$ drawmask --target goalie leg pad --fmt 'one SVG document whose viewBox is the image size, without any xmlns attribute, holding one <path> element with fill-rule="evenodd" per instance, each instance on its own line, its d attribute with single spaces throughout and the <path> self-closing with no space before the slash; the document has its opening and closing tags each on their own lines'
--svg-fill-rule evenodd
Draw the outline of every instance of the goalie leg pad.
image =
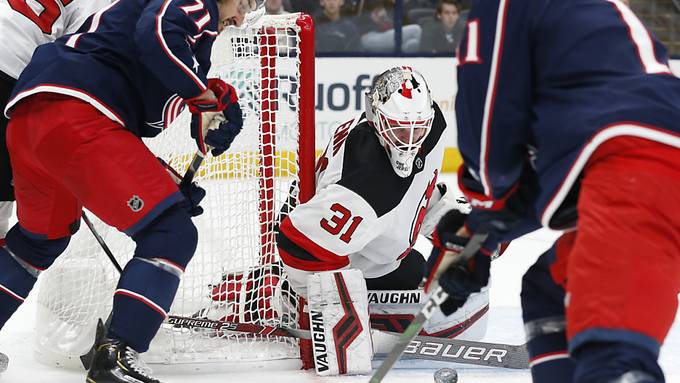
<svg viewBox="0 0 680 383">
<path fill-rule="evenodd" d="M 318 375 L 365 374 L 371 372 L 371 361 L 373 352 L 368 313 L 367 291 L 363 274 L 358 270 L 345 270 L 341 271 L 314 273 L 308 278 L 308 300 L 315 368 Z"/>
<path fill-rule="evenodd" d="M 447 338 L 456 338 L 470 340 L 480 340 L 486 333 L 489 305 L 489 298 L 488 287 L 479 292 L 471 294 L 465 304 L 449 316 L 444 315 L 440 310 L 436 310 L 421 331 L 419 335 Z M 421 288 L 413 290 L 397 290 L 369 291 L 368 295 L 370 318 L 371 324 L 373 329 L 390 332 L 402 333 L 422 308 L 423 304 L 427 301 L 427 296 Z"/>
<path fill-rule="evenodd" d="M 175 205 L 133 238 L 137 244 L 134 258 L 128 263 L 123 271 L 114 295 L 113 316 L 107 337 L 125 340 L 137 352 L 145 352 L 166 316 L 174 299 L 183 271 L 195 251 L 197 242 L 197 232 L 187 212 Z"/>
</svg>

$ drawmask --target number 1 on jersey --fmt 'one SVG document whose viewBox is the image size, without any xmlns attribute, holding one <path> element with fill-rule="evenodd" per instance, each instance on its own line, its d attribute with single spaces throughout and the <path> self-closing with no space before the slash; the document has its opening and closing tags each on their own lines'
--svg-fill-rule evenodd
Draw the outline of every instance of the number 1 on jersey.
<svg viewBox="0 0 680 383">
<path fill-rule="evenodd" d="M 351 219 L 351 223 L 347 229 L 340 235 L 340 239 L 345 243 L 349 243 L 353 234 L 359 225 L 363 221 L 363 217 L 357 216 L 352 217 L 351 211 L 338 203 L 334 203 L 330 208 L 335 213 L 329 220 L 324 218 L 320 221 L 320 226 L 332 235 L 339 235 L 345 226 Z"/>
</svg>

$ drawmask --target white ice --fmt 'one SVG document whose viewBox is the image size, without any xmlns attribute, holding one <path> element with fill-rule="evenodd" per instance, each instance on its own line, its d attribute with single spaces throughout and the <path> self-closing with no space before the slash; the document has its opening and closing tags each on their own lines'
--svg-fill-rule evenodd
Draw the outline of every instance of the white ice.
<svg viewBox="0 0 680 383">
<path fill-rule="evenodd" d="M 494 262 L 492 269 L 491 308 L 487 335 L 484 340 L 491 342 L 501 342 L 515 344 L 523 343 L 523 334 L 519 296 L 521 276 L 542 252 L 550 246 L 556 234 L 545 231 L 539 231 L 515 241 L 504 255 Z M 85 382 L 84 371 L 68 370 L 45 366 L 33 360 L 32 352 L 34 327 L 42 325 L 35 319 L 35 297 L 34 293 L 0 332 L 0 350 L 10 356 L 9 369 L 0 376 L 0 383 L 60 383 Z M 303 383 L 368 382 L 368 376 L 321 378 L 310 372 L 290 369 L 290 363 L 254 363 L 219 368 L 202 366 L 193 366 L 172 367 L 154 366 L 158 378 L 167 383 L 224 383 L 228 382 L 267 383 Z M 529 371 L 446 364 L 423 361 L 403 361 L 383 380 L 388 383 L 433 382 L 433 372 L 442 367 L 452 367 L 458 370 L 460 383 L 508 383 L 531 382 Z M 668 383 L 680 383 L 680 319 L 676 319 L 675 324 L 667 338 L 660 359 Z M 375 361 L 374 368 L 380 362 Z M 418 247 L 427 246 L 419 243 Z"/>
</svg>

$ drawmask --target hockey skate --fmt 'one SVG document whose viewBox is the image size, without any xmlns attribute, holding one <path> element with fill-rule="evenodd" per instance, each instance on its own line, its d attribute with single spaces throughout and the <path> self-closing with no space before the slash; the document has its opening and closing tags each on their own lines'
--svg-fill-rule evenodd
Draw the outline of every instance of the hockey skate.
<svg viewBox="0 0 680 383">
<path fill-rule="evenodd" d="M 97 339 L 94 358 L 88 373 L 86 383 L 161 383 L 160 381 L 150 376 L 152 370 L 140 360 L 137 352 L 121 340 L 110 339 L 103 337 L 104 326 L 101 320 L 99 321 Z"/>
</svg>

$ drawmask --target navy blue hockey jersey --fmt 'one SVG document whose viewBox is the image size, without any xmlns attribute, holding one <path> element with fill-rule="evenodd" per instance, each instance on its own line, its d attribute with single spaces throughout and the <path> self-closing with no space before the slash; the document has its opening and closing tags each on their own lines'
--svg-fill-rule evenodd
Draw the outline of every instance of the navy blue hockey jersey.
<svg viewBox="0 0 680 383">
<path fill-rule="evenodd" d="M 458 142 L 465 164 L 481 193 L 471 202 L 475 208 L 494 209 L 516 186 L 523 168 L 530 162 L 539 189 L 533 199 L 536 223 L 554 227 L 565 224 L 556 222 L 560 211 L 573 201 L 570 192 L 577 187 L 579 175 L 590 156 L 600 144 L 615 136 L 636 136 L 680 147 L 680 80 L 671 74 L 665 49 L 626 5 L 617 0 L 473 0 L 459 54 L 458 83 L 459 88 L 456 103 Z"/>
<path fill-rule="evenodd" d="M 117 0 L 89 18 L 77 32 L 37 48 L 29 64 L 21 74 L 5 113 L 11 114 L 10 108 L 22 99 L 38 92 L 60 93 L 81 99 L 91 104 L 105 115 L 139 136 L 155 136 L 174 119 L 184 106 L 183 100 L 199 96 L 207 87 L 207 73 L 210 67 L 210 53 L 217 31 L 219 15 L 215 0 Z"/>
</svg>

